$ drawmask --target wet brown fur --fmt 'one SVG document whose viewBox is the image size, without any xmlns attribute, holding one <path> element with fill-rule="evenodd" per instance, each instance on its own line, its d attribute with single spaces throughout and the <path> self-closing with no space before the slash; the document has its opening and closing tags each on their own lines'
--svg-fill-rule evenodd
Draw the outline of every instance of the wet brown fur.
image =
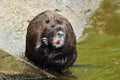
<svg viewBox="0 0 120 80">
<path fill-rule="evenodd" d="M 30 23 L 27 30 L 26 41 L 26 47 L 25 56 L 36 65 L 40 67 L 43 67 L 49 69 L 53 69 L 57 71 L 63 71 L 70 67 L 75 62 L 77 54 L 76 53 L 76 40 L 74 32 L 72 27 L 69 21 L 65 18 L 58 14 L 51 11 L 47 11 L 43 12 L 35 17 Z M 37 50 L 35 48 L 37 43 L 39 43 L 42 37 L 42 35 L 45 36 L 47 36 L 49 40 L 49 42 L 53 39 L 50 37 L 54 35 L 55 34 L 53 33 L 53 35 L 51 35 L 49 34 L 56 31 L 58 28 L 56 27 L 60 27 L 60 29 L 66 33 L 66 36 L 65 43 L 62 47 L 58 49 L 52 48 L 53 47 L 48 45 L 47 49 L 45 46 L 42 50 L 41 48 Z M 59 58 L 56 58 L 50 61 L 53 61 L 51 62 L 50 63 L 48 58 L 47 57 L 43 57 L 50 54 L 51 55 L 53 50 L 53 52 L 57 51 L 59 53 L 60 51 L 60 55 L 56 56 L 57 57 Z M 49 26 L 46 22 L 46 20 L 49 20 L 50 21 Z M 51 28 L 51 26 L 53 26 L 56 28 Z M 49 52 L 44 52 L 45 50 Z M 48 59 L 48 61 L 46 61 L 47 59 Z M 61 55 L 61 59 L 60 57 Z"/>
</svg>

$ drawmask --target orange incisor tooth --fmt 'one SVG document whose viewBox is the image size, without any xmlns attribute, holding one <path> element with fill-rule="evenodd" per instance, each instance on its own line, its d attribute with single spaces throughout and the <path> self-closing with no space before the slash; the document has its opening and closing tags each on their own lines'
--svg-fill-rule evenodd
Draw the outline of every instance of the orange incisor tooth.
<svg viewBox="0 0 120 80">
<path fill-rule="evenodd" d="M 60 44 L 60 40 L 56 40 L 56 44 Z"/>
</svg>

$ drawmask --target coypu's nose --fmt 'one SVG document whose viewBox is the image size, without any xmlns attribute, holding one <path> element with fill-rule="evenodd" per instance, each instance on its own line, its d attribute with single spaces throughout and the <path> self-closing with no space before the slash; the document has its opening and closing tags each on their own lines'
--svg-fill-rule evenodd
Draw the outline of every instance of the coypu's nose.
<svg viewBox="0 0 120 80">
<path fill-rule="evenodd" d="M 56 40 L 56 44 L 60 44 L 60 40 Z"/>
<path fill-rule="evenodd" d="M 58 36 L 62 37 L 64 35 L 63 31 L 60 31 L 56 34 L 58 34 Z"/>
</svg>

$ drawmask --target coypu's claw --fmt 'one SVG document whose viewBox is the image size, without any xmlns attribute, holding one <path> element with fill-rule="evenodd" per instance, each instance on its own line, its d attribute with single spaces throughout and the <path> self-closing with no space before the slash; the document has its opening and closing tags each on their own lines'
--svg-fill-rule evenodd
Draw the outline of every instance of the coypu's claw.
<svg viewBox="0 0 120 80">
<path fill-rule="evenodd" d="M 41 44 L 42 42 L 42 46 L 47 46 L 48 44 L 48 40 L 45 36 L 43 39 L 42 37 Z"/>
</svg>

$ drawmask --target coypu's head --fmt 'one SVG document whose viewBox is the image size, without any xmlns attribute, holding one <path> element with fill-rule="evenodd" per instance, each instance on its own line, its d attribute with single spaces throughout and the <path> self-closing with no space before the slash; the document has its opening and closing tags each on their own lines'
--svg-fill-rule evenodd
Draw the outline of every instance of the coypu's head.
<svg viewBox="0 0 120 80">
<path fill-rule="evenodd" d="M 63 46 L 65 42 L 66 36 L 66 22 L 64 18 L 62 16 L 52 12 L 50 12 L 49 11 L 45 13 L 46 17 L 43 18 L 45 19 L 44 22 L 45 24 L 44 25 L 45 27 L 43 33 L 45 33 L 45 34 L 48 38 L 48 44 L 56 48 L 59 48 Z"/>
</svg>

